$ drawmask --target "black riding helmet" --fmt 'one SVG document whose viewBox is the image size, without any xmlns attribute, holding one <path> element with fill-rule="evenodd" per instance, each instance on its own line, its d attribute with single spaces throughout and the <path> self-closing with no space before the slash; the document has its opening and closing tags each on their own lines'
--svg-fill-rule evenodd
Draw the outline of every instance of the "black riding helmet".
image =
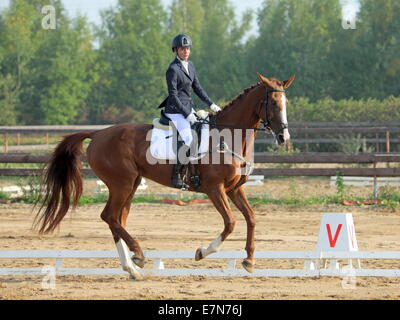
<svg viewBox="0 0 400 320">
<path fill-rule="evenodd" d="M 173 38 L 171 46 L 172 46 L 172 50 L 174 53 L 175 49 L 175 48 L 182 47 L 191 47 L 192 45 L 192 41 L 190 37 L 184 34 L 179 34 Z"/>
</svg>

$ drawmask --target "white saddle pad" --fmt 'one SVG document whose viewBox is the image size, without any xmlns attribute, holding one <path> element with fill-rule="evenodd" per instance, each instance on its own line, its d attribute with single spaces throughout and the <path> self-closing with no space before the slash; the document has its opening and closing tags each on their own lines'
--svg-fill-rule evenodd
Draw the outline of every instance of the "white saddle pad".
<svg viewBox="0 0 400 320">
<path fill-rule="evenodd" d="M 164 130 L 159 128 L 153 127 L 151 135 L 150 150 L 151 155 L 156 159 L 171 160 L 176 160 L 176 155 L 174 149 L 172 145 L 173 139 L 173 130 Z M 205 124 L 202 128 L 201 135 L 201 140 L 199 148 L 199 157 L 190 157 L 189 160 L 194 160 L 199 159 L 203 157 L 208 153 L 209 143 L 209 125 Z"/>
</svg>

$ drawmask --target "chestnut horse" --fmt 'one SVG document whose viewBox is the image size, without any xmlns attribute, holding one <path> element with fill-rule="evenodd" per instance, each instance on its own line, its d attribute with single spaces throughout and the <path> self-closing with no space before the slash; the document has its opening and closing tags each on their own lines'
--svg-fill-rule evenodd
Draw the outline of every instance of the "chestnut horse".
<svg viewBox="0 0 400 320">
<path fill-rule="evenodd" d="M 132 278 L 140 278 L 140 273 L 134 263 L 142 269 L 145 257 L 137 241 L 125 229 L 132 198 L 143 177 L 147 178 L 166 186 L 171 186 L 172 164 L 168 162 L 163 164 L 149 164 L 146 157 L 150 142 L 146 138 L 153 125 L 145 124 L 121 124 L 93 132 L 80 132 L 68 135 L 58 144 L 46 169 L 42 185 L 44 193 L 42 206 L 37 213 L 34 224 L 41 234 L 52 232 L 56 229 L 69 209 L 71 201 L 75 209 L 82 192 L 81 164 L 82 144 L 84 139 L 91 138 L 86 152 L 89 165 L 95 174 L 105 183 L 109 190 L 109 198 L 100 216 L 109 226 L 118 250 L 123 270 L 129 272 Z M 248 177 L 237 172 L 243 166 L 243 162 L 236 159 L 230 163 L 210 164 L 196 164 L 201 180 L 200 192 L 206 194 L 223 218 L 224 226 L 222 233 L 206 248 L 198 248 L 195 255 L 196 262 L 219 249 L 222 243 L 234 229 L 235 219 L 229 204 L 228 196 L 244 216 L 247 224 L 246 257 L 241 264 L 248 272 L 252 272 L 255 264 L 254 253 L 255 248 L 254 237 L 256 221 L 254 212 L 247 200 L 243 186 Z M 278 144 L 282 144 L 291 138 L 288 131 L 286 109 L 287 101 L 285 91 L 295 79 L 295 75 L 283 82 L 273 78 L 267 78 L 258 74 L 261 81 L 246 90 L 215 115 L 213 123 L 217 130 L 243 128 L 252 129 L 253 138 L 255 138 L 259 124 L 264 123 L 265 129 L 273 133 Z M 242 156 L 246 158 L 251 146 L 246 146 L 245 138 L 242 134 Z M 130 260 L 129 250 L 135 254 Z M 214 151 L 210 143 L 210 156 Z"/>
</svg>

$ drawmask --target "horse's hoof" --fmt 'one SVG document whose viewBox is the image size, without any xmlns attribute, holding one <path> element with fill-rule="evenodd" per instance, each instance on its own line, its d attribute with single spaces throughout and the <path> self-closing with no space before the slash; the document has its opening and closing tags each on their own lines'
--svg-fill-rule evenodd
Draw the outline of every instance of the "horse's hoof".
<svg viewBox="0 0 400 320">
<path fill-rule="evenodd" d="M 133 263 L 135 263 L 138 267 L 143 268 L 145 263 L 145 258 L 139 258 L 135 256 L 133 256 L 132 259 Z"/>
<path fill-rule="evenodd" d="M 199 260 L 203 259 L 202 251 L 201 249 L 203 248 L 199 248 L 196 250 L 195 257 L 195 261 L 199 261 Z"/>
<path fill-rule="evenodd" d="M 246 260 L 243 260 L 242 263 L 243 268 L 248 272 L 251 273 L 254 271 L 254 264 L 251 263 Z"/>
<path fill-rule="evenodd" d="M 136 270 L 132 267 L 133 268 L 127 267 L 123 267 L 123 270 L 129 273 L 131 279 L 135 280 L 139 280 L 143 278 L 143 276 Z"/>
<path fill-rule="evenodd" d="M 131 279 L 134 280 L 141 280 L 143 277 L 140 273 L 136 272 L 129 272 L 130 276 Z"/>
</svg>

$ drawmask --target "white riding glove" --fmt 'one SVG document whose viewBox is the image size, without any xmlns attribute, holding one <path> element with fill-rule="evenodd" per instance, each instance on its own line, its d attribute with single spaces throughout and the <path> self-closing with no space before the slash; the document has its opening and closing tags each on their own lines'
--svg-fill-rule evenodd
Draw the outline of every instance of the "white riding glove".
<svg viewBox="0 0 400 320">
<path fill-rule="evenodd" d="M 190 115 L 186 117 L 186 121 L 187 120 L 192 124 L 194 124 L 197 120 L 197 119 L 194 113 L 190 113 L 192 114 L 188 114 Z"/>
<path fill-rule="evenodd" d="M 217 112 L 221 111 L 221 108 L 215 104 L 213 103 L 210 107 L 210 108 L 213 112 Z"/>
</svg>

